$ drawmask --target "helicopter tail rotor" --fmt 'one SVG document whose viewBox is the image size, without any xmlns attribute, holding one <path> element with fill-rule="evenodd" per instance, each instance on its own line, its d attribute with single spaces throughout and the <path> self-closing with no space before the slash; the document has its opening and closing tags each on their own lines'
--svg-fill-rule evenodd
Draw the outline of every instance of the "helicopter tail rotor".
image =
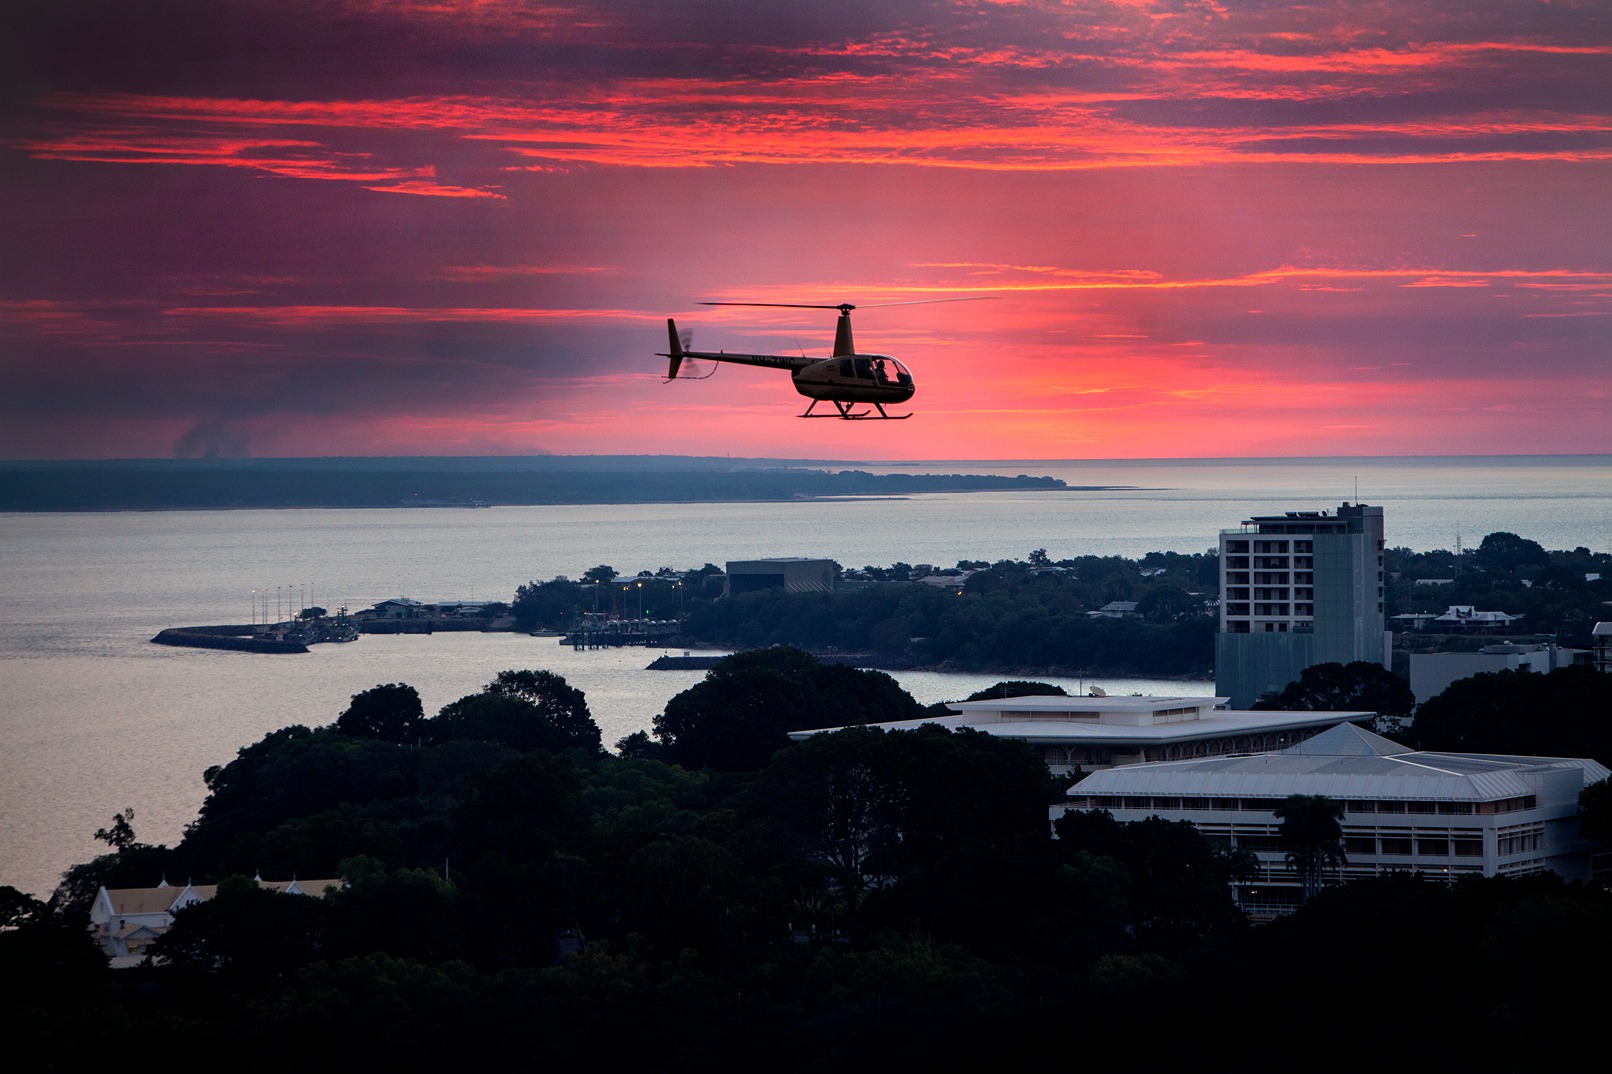
<svg viewBox="0 0 1612 1074">
<path fill-rule="evenodd" d="M 668 319 L 669 349 L 664 356 L 669 358 L 667 381 L 675 379 L 706 379 L 715 373 L 715 363 L 699 360 L 689 356 L 688 352 L 692 345 L 692 331 L 687 329 L 681 330 L 677 328 L 673 319 Z"/>
</svg>

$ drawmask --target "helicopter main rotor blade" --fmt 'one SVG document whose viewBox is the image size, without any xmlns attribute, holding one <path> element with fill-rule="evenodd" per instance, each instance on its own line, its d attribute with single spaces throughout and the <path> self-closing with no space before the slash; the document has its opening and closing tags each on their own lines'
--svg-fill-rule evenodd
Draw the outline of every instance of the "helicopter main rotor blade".
<svg viewBox="0 0 1612 1074">
<path fill-rule="evenodd" d="M 769 302 L 749 302 L 703 301 L 697 304 L 711 306 L 730 306 L 776 308 L 831 309 L 846 312 L 859 308 L 879 308 L 897 306 L 975 301 L 995 300 L 1000 296 L 963 296 L 957 297 L 912 300 L 877 303 L 865 303 L 860 306 L 848 303 L 832 304 L 783 303 Z"/>
<path fill-rule="evenodd" d="M 704 301 L 697 304 L 712 306 L 728 306 L 782 308 L 829 309 L 854 309 L 858 307 L 848 304 L 816 304 L 749 302 Z"/>
<path fill-rule="evenodd" d="M 872 303 L 863 304 L 861 308 L 879 308 L 910 305 L 948 303 L 997 300 L 1000 296 L 961 296 L 955 297 L 898 301 L 894 302 Z"/>
</svg>

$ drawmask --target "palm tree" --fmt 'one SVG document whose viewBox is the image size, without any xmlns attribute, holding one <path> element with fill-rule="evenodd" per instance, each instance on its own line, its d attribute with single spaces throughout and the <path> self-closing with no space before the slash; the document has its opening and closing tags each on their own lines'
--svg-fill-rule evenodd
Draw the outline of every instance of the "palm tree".
<svg viewBox="0 0 1612 1074">
<path fill-rule="evenodd" d="M 1324 795 L 1293 794 L 1272 812 L 1282 822 L 1278 834 L 1287 850 L 1285 862 L 1300 878 L 1302 898 L 1305 902 L 1320 889 L 1324 870 L 1347 863 L 1342 838 L 1343 805 Z"/>
</svg>

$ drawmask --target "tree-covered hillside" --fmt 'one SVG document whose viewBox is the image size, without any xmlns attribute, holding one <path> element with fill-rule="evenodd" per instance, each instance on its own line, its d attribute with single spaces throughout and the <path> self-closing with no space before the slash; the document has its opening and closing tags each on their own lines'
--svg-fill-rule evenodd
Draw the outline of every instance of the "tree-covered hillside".
<svg viewBox="0 0 1612 1074">
<path fill-rule="evenodd" d="M 1027 746 L 978 733 L 856 727 L 790 744 L 779 730 L 828 711 L 868 720 L 916 708 L 884 675 L 825 666 L 790 650 L 742 654 L 669 706 L 656 732 L 619 756 L 602 751 L 583 697 L 556 675 L 516 670 L 427 717 L 405 683 L 364 690 L 327 726 L 285 728 L 207 773 L 208 799 L 178 847 L 145 846 L 126 811 L 100 834 L 113 852 L 73 870 L 52 906 L 0 889 L 0 962 L 23 986 L 5 1012 L 10 1046 L 35 1068 L 79 1070 L 131 1046 L 175 1064 L 226 1061 L 239 1070 L 633 1069 L 647 1072 L 746 1069 L 802 1072 L 972 1066 L 1017 1069 L 1085 1062 L 1160 1069 L 1245 1070 L 1259 1053 L 1301 1057 L 1307 1069 L 1356 1070 L 1361 1053 L 1409 1062 L 1525 1071 L 1573 1061 L 1596 1043 L 1595 996 L 1576 971 L 1612 954 L 1612 898 L 1547 877 L 1435 884 L 1399 877 L 1321 893 L 1292 918 L 1252 929 L 1233 908 L 1225 880 L 1234 866 L 1185 825 L 1072 813 L 1050 829 L 1047 808 L 1063 791 Z M 151 886 L 163 878 L 221 882 L 213 899 L 181 912 L 144 969 L 108 971 L 85 930 L 81 905 L 99 887 Z M 341 877 L 345 885 L 322 898 L 272 893 L 249 878 Z M 1386 988 L 1418 998 L 1418 1018 L 1402 1020 L 1361 1000 Z M 1245 1024 L 1257 1003 L 1258 1039 L 1227 1028 Z M 1347 1024 L 1347 1047 L 1316 1049 Z"/>
</svg>

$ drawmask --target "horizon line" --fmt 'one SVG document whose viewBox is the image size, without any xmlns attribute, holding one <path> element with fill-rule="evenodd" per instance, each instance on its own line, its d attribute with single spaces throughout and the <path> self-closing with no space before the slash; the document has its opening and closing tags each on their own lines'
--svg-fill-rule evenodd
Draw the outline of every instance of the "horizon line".
<svg viewBox="0 0 1612 1074">
<path fill-rule="evenodd" d="M 1612 452 L 1544 453 L 1396 454 L 1199 456 L 947 458 L 827 458 L 811 456 L 741 455 L 710 455 L 675 453 L 578 453 L 533 452 L 489 454 L 379 454 L 280 456 L 179 457 L 167 456 L 107 456 L 64 458 L 0 458 L 0 467 L 111 463 L 135 463 L 228 464 L 360 460 L 484 460 L 672 459 L 786 462 L 815 464 L 905 466 L 950 464 L 1001 465 L 1015 464 L 1214 463 L 1289 463 L 1434 460 L 1438 461 L 1525 460 L 1612 460 Z"/>
</svg>

